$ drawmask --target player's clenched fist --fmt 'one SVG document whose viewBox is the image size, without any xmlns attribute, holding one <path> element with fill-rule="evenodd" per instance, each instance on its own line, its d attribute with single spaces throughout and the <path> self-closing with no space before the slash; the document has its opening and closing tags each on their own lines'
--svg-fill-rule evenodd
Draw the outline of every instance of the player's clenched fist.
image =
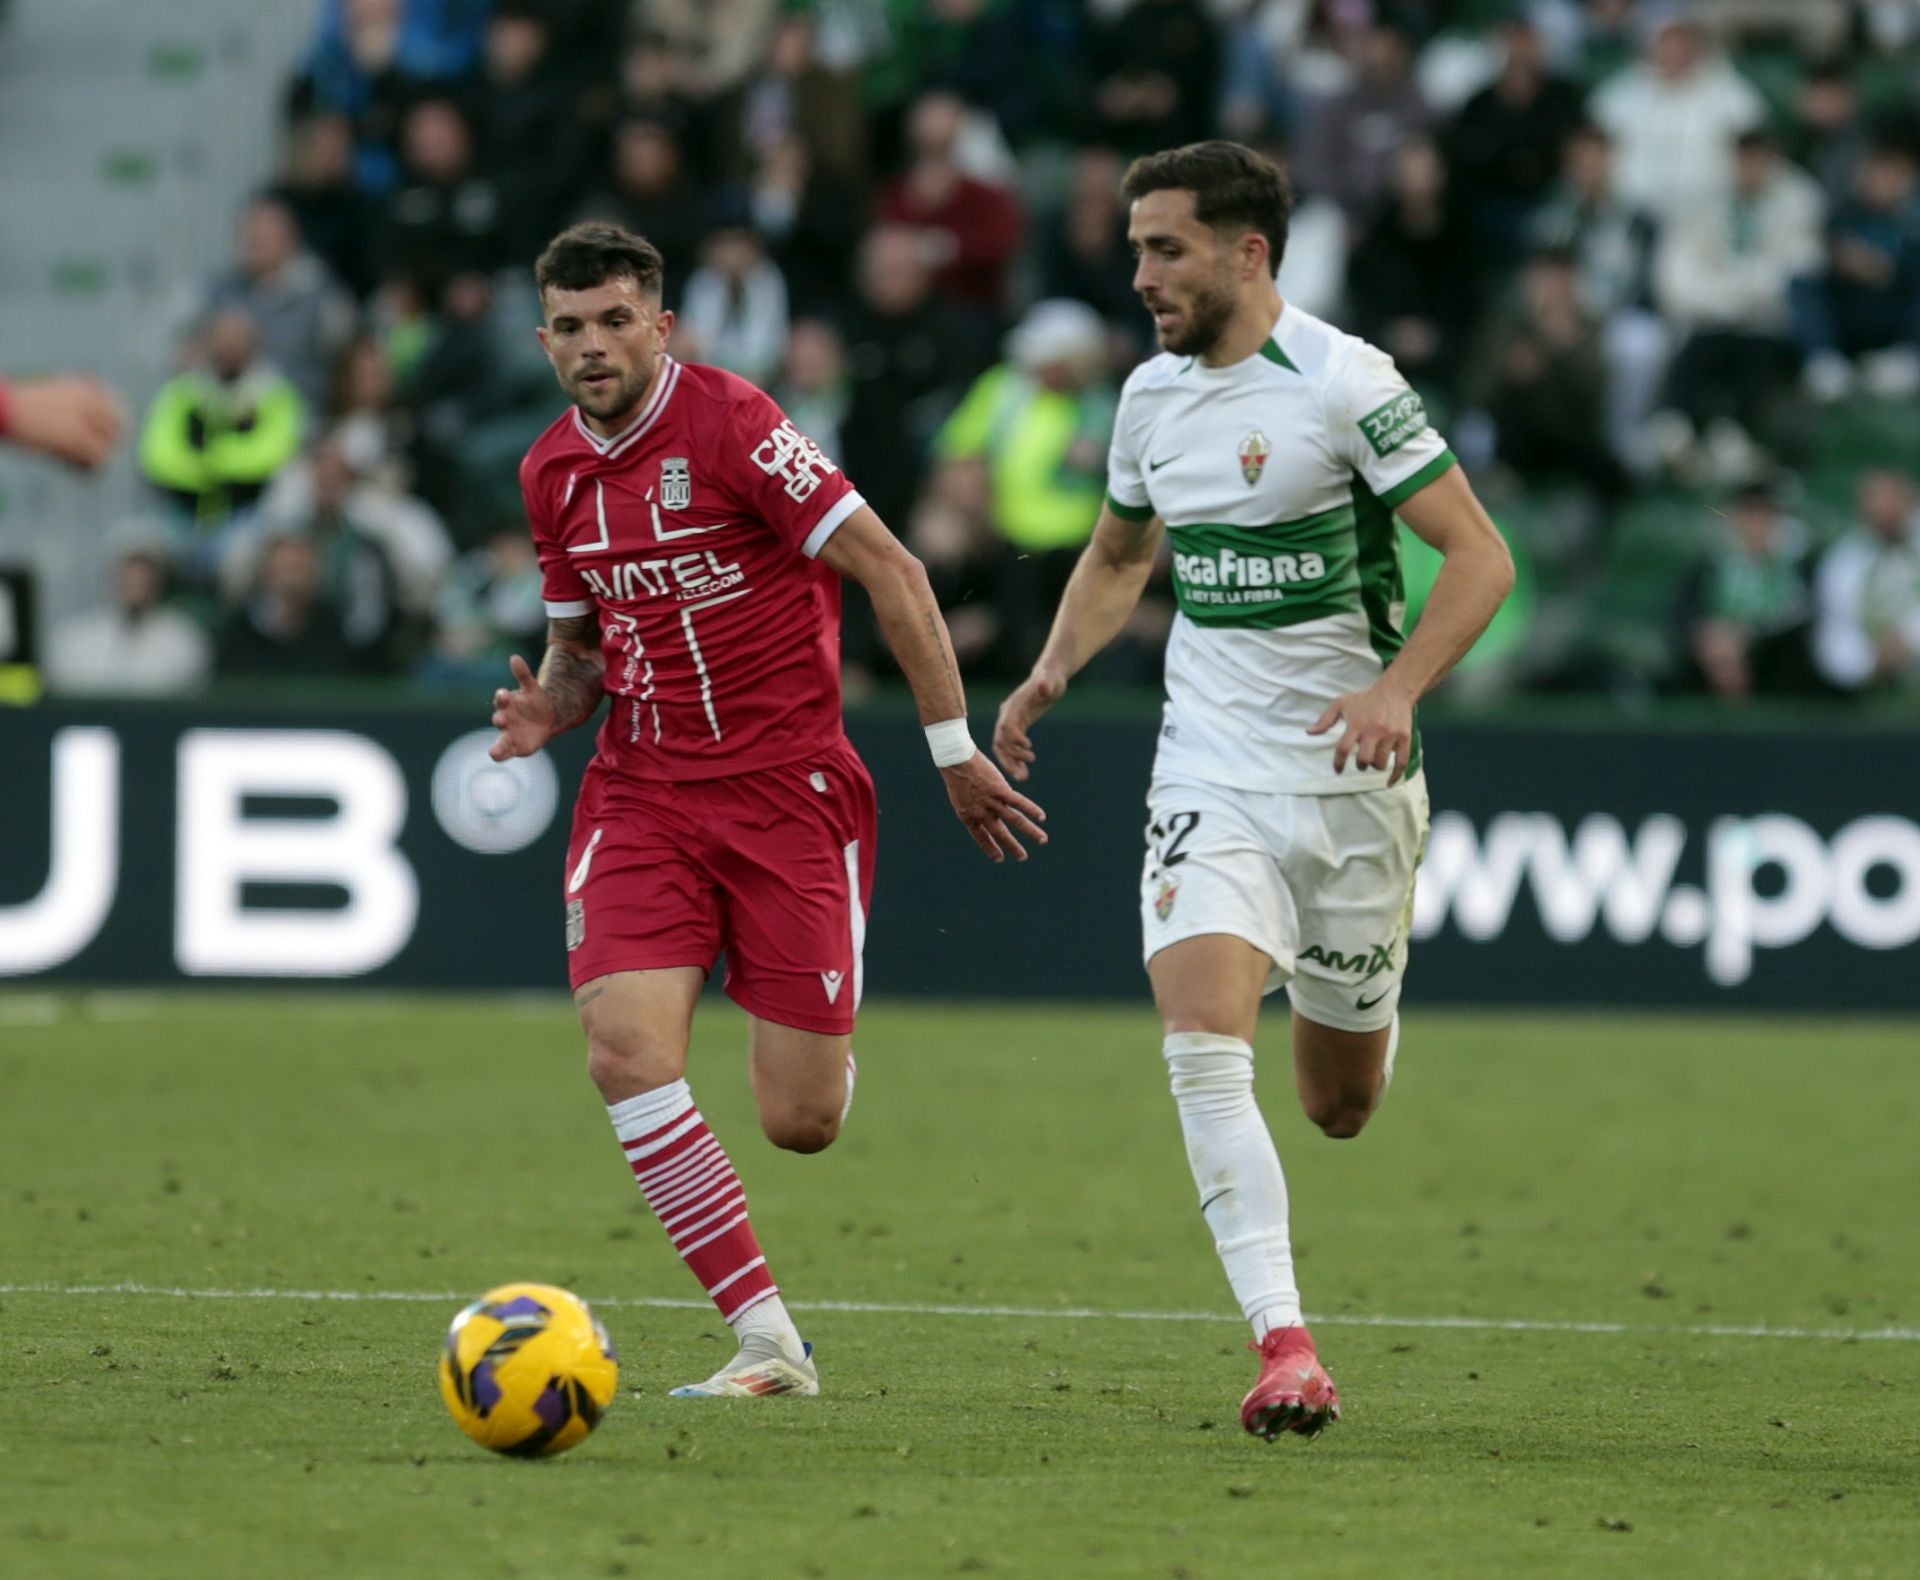
<svg viewBox="0 0 1920 1580">
<path fill-rule="evenodd" d="M 1023 835 L 1039 844 L 1047 843 L 1047 835 L 1039 825 L 1047 816 L 1040 806 L 1012 788 L 986 755 L 977 751 L 967 761 L 941 770 L 956 814 L 985 853 L 997 863 L 1008 854 L 1023 862 L 1028 855 L 1018 836 Z"/>
<path fill-rule="evenodd" d="M 523 658 L 516 654 L 510 658 L 510 667 L 519 687 L 514 690 L 499 687 L 494 694 L 491 722 L 501 733 L 489 752 L 496 762 L 531 755 L 542 749 L 557 732 L 557 712 L 554 702 Z"/>
<path fill-rule="evenodd" d="M 1037 670 L 1006 699 L 999 710 L 993 740 L 994 752 L 1014 780 L 1026 781 L 1035 756 L 1029 733 L 1031 726 L 1064 696 L 1067 686 L 1065 678 L 1048 671 Z"/>
</svg>

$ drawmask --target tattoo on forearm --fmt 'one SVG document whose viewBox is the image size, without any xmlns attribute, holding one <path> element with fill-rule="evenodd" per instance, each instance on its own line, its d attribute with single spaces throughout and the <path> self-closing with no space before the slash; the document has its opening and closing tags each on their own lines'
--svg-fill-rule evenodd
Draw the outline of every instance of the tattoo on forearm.
<svg viewBox="0 0 1920 1580">
<path fill-rule="evenodd" d="M 598 656 L 581 655 L 563 647 L 549 647 L 542 669 L 541 684 L 555 705 L 557 729 L 567 730 L 586 722 L 597 711 L 604 693 L 604 666 Z"/>
<path fill-rule="evenodd" d="M 548 640 L 552 643 L 571 643 L 594 648 L 599 647 L 599 631 L 597 615 L 592 614 L 579 616 L 552 618 L 548 624 Z"/>
</svg>

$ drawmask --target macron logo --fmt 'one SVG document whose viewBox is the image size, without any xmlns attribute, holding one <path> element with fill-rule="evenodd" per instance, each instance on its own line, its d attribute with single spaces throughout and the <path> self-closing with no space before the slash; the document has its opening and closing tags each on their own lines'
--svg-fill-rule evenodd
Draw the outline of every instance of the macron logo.
<svg viewBox="0 0 1920 1580">
<path fill-rule="evenodd" d="M 820 975 L 830 1005 L 835 1003 L 844 980 L 844 973 L 837 971 L 823 971 Z"/>
</svg>

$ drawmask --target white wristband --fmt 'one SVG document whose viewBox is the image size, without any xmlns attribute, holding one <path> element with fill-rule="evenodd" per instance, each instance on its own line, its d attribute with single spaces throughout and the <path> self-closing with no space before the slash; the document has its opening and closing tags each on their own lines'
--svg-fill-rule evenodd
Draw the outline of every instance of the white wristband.
<svg viewBox="0 0 1920 1580">
<path fill-rule="evenodd" d="M 933 723 L 924 727 L 933 761 L 937 767 L 946 768 L 959 765 L 971 759 L 978 751 L 971 738 L 966 718 L 961 717 Z"/>
</svg>

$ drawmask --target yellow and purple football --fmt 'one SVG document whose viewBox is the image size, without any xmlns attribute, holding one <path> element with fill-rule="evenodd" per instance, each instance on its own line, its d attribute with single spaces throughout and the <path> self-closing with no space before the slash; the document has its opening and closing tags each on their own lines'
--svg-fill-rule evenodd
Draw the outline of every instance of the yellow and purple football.
<svg viewBox="0 0 1920 1580">
<path fill-rule="evenodd" d="M 447 1334 L 438 1370 L 441 1393 L 454 1420 L 471 1439 L 490 1450 L 518 1457 L 552 1456 L 586 1439 L 614 1398 L 618 1382 L 618 1361 L 606 1329 L 583 1301 L 563 1288 L 535 1283 L 511 1283 L 494 1289 L 455 1315 Z"/>
</svg>

